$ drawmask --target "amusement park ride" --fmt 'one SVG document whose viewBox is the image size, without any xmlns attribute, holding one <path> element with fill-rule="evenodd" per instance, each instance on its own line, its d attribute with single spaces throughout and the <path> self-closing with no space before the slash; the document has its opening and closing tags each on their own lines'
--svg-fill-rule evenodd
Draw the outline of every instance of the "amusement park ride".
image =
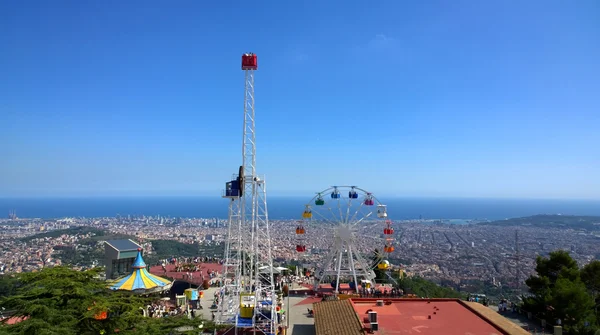
<svg viewBox="0 0 600 335">
<path fill-rule="evenodd" d="M 254 96 L 254 72 L 258 68 L 257 55 L 252 53 L 242 54 L 242 69 L 245 73 L 245 87 L 242 156 L 242 165 L 237 176 L 227 183 L 223 197 L 229 199 L 229 208 L 228 235 L 223 266 L 224 285 L 222 289 L 215 320 L 217 323 L 235 325 L 235 334 L 240 329 L 254 329 L 255 333 L 275 334 L 278 327 L 277 306 L 277 298 L 274 281 L 266 197 L 266 186 L 264 178 L 260 178 L 256 172 L 256 146 Z"/>
<path fill-rule="evenodd" d="M 390 264 L 387 259 L 390 253 L 394 251 L 392 222 L 388 218 L 386 205 L 381 204 L 373 194 L 355 186 L 334 186 L 320 192 L 306 205 L 302 215 L 303 220 L 299 222 L 296 231 L 297 239 L 296 252 L 303 253 L 307 251 L 305 234 L 307 228 L 311 223 L 326 226 L 330 226 L 333 234 L 330 249 L 317 268 L 314 275 L 314 289 L 318 290 L 323 282 L 331 280 L 331 284 L 337 292 L 343 279 L 349 281 L 350 289 L 358 291 L 358 280 L 368 288 L 374 281 L 376 276 L 373 269 L 377 268 L 385 272 L 389 279 L 393 280 L 389 273 Z M 367 222 L 374 226 L 383 226 L 383 241 L 370 236 Z M 372 257 L 374 251 L 373 246 L 381 242 L 382 249 L 378 249 L 378 257 Z M 370 253 L 363 255 L 359 245 L 362 241 L 362 250 L 367 249 Z"/>
<path fill-rule="evenodd" d="M 223 197 L 229 200 L 228 221 L 228 233 L 223 266 L 223 281 L 215 321 L 219 324 L 235 326 L 235 335 L 241 329 L 253 329 L 255 333 L 276 334 L 278 327 L 278 299 L 275 288 L 266 196 L 266 186 L 264 178 L 260 178 L 256 171 L 256 145 L 254 99 L 254 71 L 258 69 L 257 54 L 247 53 L 242 56 L 242 69 L 245 73 L 244 117 L 243 126 L 242 163 L 237 174 L 226 185 Z M 305 233 L 310 224 L 330 224 L 334 231 L 332 247 L 315 273 L 315 290 L 324 280 L 333 279 L 332 285 L 337 289 L 341 280 L 351 280 L 350 285 L 355 290 L 359 278 L 368 283 L 375 279 L 374 267 L 387 271 L 390 265 L 386 258 L 394 249 L 393 244 L 391 221 L 387 219 L 387 210 L 385 205 L 380 204 L 373 194 L 355 186 L 334 186 L 317 194 L 306 207 L 302 215 L 303 219 L 296 228 L 297 239 L 296 252 L 307 252 Z M 363 232 L 363 224 L 373 221 L 384 224 L 383 234 L 385 242 L 375 261 L 363 254 L 359 244 L 366 241 L 369 248 L 374 245 Z"/>
</svg>

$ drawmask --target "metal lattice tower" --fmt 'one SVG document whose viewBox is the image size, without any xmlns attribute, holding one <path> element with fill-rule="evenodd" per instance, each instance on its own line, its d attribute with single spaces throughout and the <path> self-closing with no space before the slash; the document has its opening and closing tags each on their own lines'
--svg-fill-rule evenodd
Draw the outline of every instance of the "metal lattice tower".
<svg viewBox="0 0 600 335">
<path fill-rule="evenodd" d="M 236 279 L 241 277 L 242 237 L 242 229 L 240 215 L 240 202 L 237 197 L 232 197 L 225 194 L 223 197 L 230 199 L 228 213 L 228 234 L 225 249 L 225 258 L 223 264 L 222 274 L 223 278 L 223 285 L 220 292 L 221 294 L 215 321 L 220 324 L 233 324 L 236 320 L 235 318 L 239 311 L 239 295 L 241 291 L 240 281 Z"/>
<path fill-rule="evenodd" d="M 520 271 L 520 257 L 519 236 L 518 232 L 519 233 L 518 229 L 516 230 L 515 231 L 515 254 L 516 270 L 515 274 L 516 288 L 517 294 L 521 295 L 520 294 L 521 292 L 520 290 L 521 286 Z"/>
<path fill-rule="evenodd" d="M 254 95 L 254 72 L 257 68 L 257 55 L 249 53 L 242 56 L 242 68 L 245 72 L 245 86 L 242 154 L 243 162 L 236 179 L 228 183 L 224 197 L 230 199 L 228 236 L 223 267 L 223 274 L 226 282 L 222 289 L 216 319 L 218 324 L 235 324 L 237 333 L 237 328 L 250 327 L 265 334 L 275 334 L 277 329 L 277 296 L 274 283 L 266 194 L 266 182 L 256 174 L 256 145 Z M 251 318 L 242 318 L 241 314 L 247 314 L 249 308 L 241 306 L 241 299 L 254 306 Z"/>
</svg>

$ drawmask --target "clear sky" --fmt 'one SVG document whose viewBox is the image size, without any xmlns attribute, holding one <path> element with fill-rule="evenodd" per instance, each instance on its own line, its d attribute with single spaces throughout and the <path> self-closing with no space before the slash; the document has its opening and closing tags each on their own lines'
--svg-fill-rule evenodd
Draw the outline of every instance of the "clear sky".
<svg viewBox="0 0 600 335">
<path fill-rule="evenodd" d="M 379 194 L 409 196 L 600 198 L 600 2 L 595 0 L 561 1 L 182 1 L 72 1 L 0 1 L 0 196 L 48 195 L 175 194 L 220 194 L 220 190 L 241 163 L 243 99 L 243 73 L 240 68 L 241 53 L 256 52 L 260 59 L 256 77 L 258 172 L 266 175 L 272 196 L 322 190 L 330 185 L 355 184 Z"/>
</svg>

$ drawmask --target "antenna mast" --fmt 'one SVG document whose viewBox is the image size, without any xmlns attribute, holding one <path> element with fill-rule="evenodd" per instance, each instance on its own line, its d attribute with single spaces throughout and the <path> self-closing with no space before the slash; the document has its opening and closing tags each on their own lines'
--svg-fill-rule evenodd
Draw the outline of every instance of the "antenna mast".
<svg viewBox="0 0 600 335">
<path fill-rule="evenodd" d="M 516 286 L 517 294 L 521 295 L 520 294 L 521 292 L 520 290 L 521 286 L 520 275 L 520 255 L 519 242 L 519 238 L 518 229 L 516 229 L 515 232 L 515 251 L 516 271 L 515 277 L 516 282 Z"/>
</svg>

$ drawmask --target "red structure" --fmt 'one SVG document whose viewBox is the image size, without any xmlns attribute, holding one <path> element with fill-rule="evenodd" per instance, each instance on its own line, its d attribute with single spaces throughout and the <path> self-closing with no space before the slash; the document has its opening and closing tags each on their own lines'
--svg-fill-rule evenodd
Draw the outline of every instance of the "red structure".
<svg viewBox="0 0 600 335">
<path fill-rule="evenodd" d="M 257 59 L 257 55 L 253 53 L 247 53 L 242 55 L 242 70 L 257 70 L 258 66 Z"/>
</svg>

